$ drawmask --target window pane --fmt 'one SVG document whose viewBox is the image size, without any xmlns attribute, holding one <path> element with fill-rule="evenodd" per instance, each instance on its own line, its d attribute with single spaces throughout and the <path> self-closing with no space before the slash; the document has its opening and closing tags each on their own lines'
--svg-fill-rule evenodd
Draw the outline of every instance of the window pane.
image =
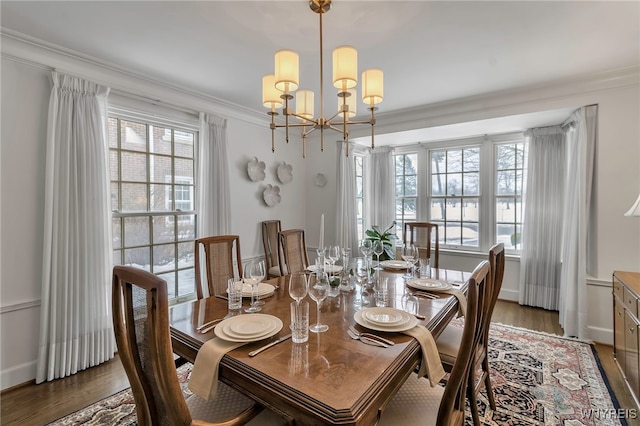
<svg viewBox="0 0 640 426">
<path fill-rule="evenodd" d="M 112 244 L 113 248 L 120 248 L 122 247 L 121 242 L 122 244 L 121 237 L 121 219 L 119 218 L 115 218 L 113 219 L 112 220 Z"/>
<path fill-rule="evenodd" d="M 122 263 L 121 259 L 122 255 L 122 250 L 113 250 L 113 264 L 116 265 L 121 265 Z"/>
<path fill-rule="evenodd" d="M 446 171 L 449 173 L 458 172 L 462 171 L 462 150 L 449 150 L 446 157 L 447 161 Z"/>
<path fill-rule="evenodd" d="M 178 243 L 178 268 L 183 269 L 181 268 L 194 267 L 194 244 L 190 242 L 186 243 Z"/>
<path fill-rule="evenodd" d="M 466 223 L 462 228 L 462 245 L 466 246 L 479 247 L 479 223 Z"/>
<path fill-rule="evenodd" d="M 121 201 L 123 212 L 136 212 L 147 211 L 147 184 L 132 184 L 124 183 L 121 185 L 122 189 L 123 198 Z"/>
<path fill-rule="evenodd" d="M 118 184 L 113 182 L 110 184 L 111 200 L 111 209 L 112 211 L 120 209 L 119 203 L 118 192 Z"/>
<path fill-rule="evenodd" d="M 176 269 L 175 248 L 175 244 L 165 244 L 161 245 L 153 246 L 153 257 L 154 261 L 153 272 L 156 273 L 163 272 L 172 271 Z"/>
<path fill-rule="evenodd" d="M 443 220 L 445 211 L 445 201 L 442 199 L 431 199 L 430 219 L 433 221 L 438 220 Z"/>
<path fill-rule="evenodd" d="M 461 199 L 457 198 L 458 199 L 449 198 L 446 203 L 446 214 L 445 218 L 447 221 L 458 220 L 462 220 L 461 205 Z"/>
<path fill-rule="evenodd" d="M 150 148 L 150 152 L 171 155 L 172 151 L 171 149 L 172 145 L 172 133 L 171 129 L 162 127 L 153 127 L 153 137 L 152 142 Z"/>
<path fill-rule="evenodd" d="M 408 198 L 404 200 L 404 221 L 415 221 L 417 216 L 416 215 L 416 199 L 412 199 Z"/>
<path fill-rule="evenodd" d="M 126 265 L 137 267 L 145 270 L 150 272 L 150 247 L 145 247 L 130 249 L 125 249 L 124 254 L 125 258 L 123 263 Z"/>
<path fill-rule="evenodd" d="M 153 218 L 153 242 L 156 244 L 170 242 L 175 241 L 175 223 L 174 216 L 158 216 Z"/>
<path fill-rule="evenodd" d="M 125 247 L 129 247 L 150 244 L 149 227 L 149 217 L 125 217 L 124 220 Z"/>
<path fill-rule="evenodd" d="M 480 170 L 480 148 L 470 148 L 463 151 L 464 164 L 463 165 L 465 172 L 478 171 Z"/>
<path fill-rule="evenodd" d="M 463 221 L 468 222 L 479 222 L 480 216 L 479 200 L 471 198 L 465 198 L 462 204 Z"/>
<path fill-rule="evenodd" d="M 127 152 L 121 152 L 122 181 L 141 182 L 146 182 L 147 178 L 147 165 L 146 161 L 147 157 L 146 154 Z"/>
<path fill-rule="evenodd" d="M 152 170 L 151 180 L 152 182 L 165 183 L 172 183 L 172 161 L 171 157 L 158 155 L 150 155 L 149 157 L 151 172 Z"/>
<path fill-rule="evenodd" d="M 433 151 L 431 154 L 431 165 L 432 173 L 439 173 L 446 172 L 446 151 Z"/>
<path fill-rule="evenodd" d="M 440 174 L 436 174 L 431 177 L 432 183 L 431 196 L 438 196 L 445 195 L 445 189 L 446 175 Z"/>
<path fill-rule="evenodd" d="M 417 154 L 408 154 L 405 156 L 404 173 L 406 175 L 413 175 L 417 174 Z"/>
<path fill-rule="evenodd" d="M 404 195 L 407 196 L 417 196 L 417 178 L 414 174 L 413 176 L 406 176 L 404 184 Z"/>
<path fill-rule="evenodd" d="M 479 183 L 480 178 L 479 173 L 473 172 L 471 173 L 465 173 L 463 176 L 463 195 L 468 196 L 479 195 L 479 189 L 480 181 Z"/>
<path fill-rule="evenodd" d="M 192 159 L 183 159 L 175 158 L 175 176 L 183 178 L 191 178 L 191 182 L 193 178 L 194 163 Z"/>
<path fill-rule="evenodd" d="M 145 124 L 126 121 L 122 120 L 121 123 L 121 131 L 120 135 L 121 139 L 121 149 L 146 152 L 147 148 L 147 139 L 146 126 Z"/>
<path fill-rule="evenodd" d="M 513 170 L 509 170 L 505 171 L 497 171 L 497 195 L 501 195 L 516 194 L 516 172 Z"/>
<path fill-rule="evenodd" d="M 152 184 L 150 187 L 151 200 L 150 211 L 170 211 L 173 209 L 172 202 L 172 185 Z"/>
<path fill-rule="evenodd" d="M 113 181 L 118 180 L 119 172 L 119 164 L 118 151 L 114 150 L 110 150 L 109 154 L 110 160 L 110 180 Z"/>
<path fill-rule="evenodd" d="M 178 296 L 181 296 L 194 293 L 195 291 L 195 274 L 194 269 L 192 266 L 191 268 L 178 271 Z"/>
<path fill-rule="evenodd" d="M 111 118 L 108 118 L 108 137 L 109 147 L 112 148 L 117 148 L 118 146 L 117 129 L 117 120 L 114 118 L 109 117 Z"/>
<path fill-rule="evenodd" d="M 194 135 L 193 133 L 176 130 L 174 136 L 175 144 L 174 142 L 175 151 L 175 155 L 181 157 L 194 158 Z"/>
<path fill-rule="evenodd" d="M 195 215 L 180 215 L 178 222 L 178 234 L 177 238 L 179 241 L 186 240 L 195 240 Z"/>
<path fill-rule="evenodd" d="M 158 276 L 167 282 L 168 297 L 173 298 L 177 297 L 176 291 L 176 287 L 175 272 L 167 272 L 169 273 L 165 273 L 157 274 Z"/>
<path fill-rule="evenodd" d="M 396 176 L 395 181 L 395 193 L 396 197 L 401 197 L 404 195 L 403 192 L 403 177 L 401 176 Z"/>
<path fill-rule="evenodd" d="M 447 196 L 460 196 L 462 193 L 462 173 L 455 173 L 447 175 Z"/>
</svg>

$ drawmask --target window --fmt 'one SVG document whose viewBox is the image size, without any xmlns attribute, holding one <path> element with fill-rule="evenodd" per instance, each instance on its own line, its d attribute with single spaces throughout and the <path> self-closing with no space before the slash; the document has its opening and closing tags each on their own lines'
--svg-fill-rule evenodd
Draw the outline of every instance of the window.
<svg viewBox="0 0 640 426">
<path fill-rule="evenodd" d="M 111 114 L 108 121 L 110 155 L 111 197 L 113 216 L 113 246 L 115 263 L 135 266 L 153 273 L 167 281 L 169 296 L 173 299 L 194 294 L 194 264 L 195 214 L 194 159 L 196 132 L 192 129 L 177 129 L 171 126 L 153 124 L 142 120 L 132 120 Z"/>
<path fill-rule="evenodd" d="M 480 147 L 471 147 L 467 148 L 435 150 L 431 152 L 431 187 L 430 220 L 440 225 L 440 238 L 442 243 L 453 246 L 479 247 L 480 197 Z"/>
<path fill-rule="evenodd" d="M 357 230 L 357 236 L 359 241 L 364 239 L 365 225 L 364 226 L 365 218 L 364 210 L 365 202 L 365 194 L 364 165 L 365 157 L 362 155 L 354 154 L 355 168 L 356 194 L 356 208 Z"/>
<path fill-rule="evenodd" d="M 522 197 L 524 184 L 526 180 L 527 146 L 523 143 L 512 143 L 495 145 L 495 159 L 496 169 L 495 192 L 496 236 L 496 241 L 504 243 L 506 249 L 519 250 L 523 214 Z"/>
<path fill-rule="evenodd" d="M 401 242 L 405 221 L 416 221 L 417 215 L 418 182 L 417 179 L 418 157 L 417 153 L 408 153 L 406 154 L 399 154 L 394 156 L 395 168 L 395 194 L 396 200 L 395 209 L 396 231 L 397 241 Z M 377 224 L 383 227 L 388 224 Z"/>
</svg>

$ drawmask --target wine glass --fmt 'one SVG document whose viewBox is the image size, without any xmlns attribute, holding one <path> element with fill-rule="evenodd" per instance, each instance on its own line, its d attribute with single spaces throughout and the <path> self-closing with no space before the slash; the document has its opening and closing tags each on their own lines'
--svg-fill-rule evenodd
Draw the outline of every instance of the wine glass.
<svg viewBox="0 0 640 426">
<path fill-rule="evenodd" d="M 245 280 L 248 276 L 251 280 L 250 282 L 251 288 L 251 303 L 249 307 L 245 308 L 245 312 L 251 313 L 260 311 L 263 308 L 259 307 L 265 303 L 258 300 L 258 289 L 259 283 L 265 278 L 265 265 L 264 260 L 254 260 L 246 264 L 245 269 Z"/>
<path fill-rule="evenodd" d="M 304 272 L 295 272 L 290 275 L 289 282 L 289 295 L 295 300 L 297 304 L 300 304 L 300 301 L 307 295 L 309 282 L 308 284 L 307 278 Z"/>
<path fill-rule="evenodd" d="M 407 264 L 407 273 L 402 277 L 406 278 L 410 278 L 413 276 L 410 272 L 410 268 L 412 268 L 415 261 L 418 257 L 418 250 L 413 244 L 405 243 L 402 248 L 402 253 L 401 257 Z"/>
<path fill-rule="evenodd" d="M 362 239 L 360 245 L 360 250 L 362 254 L 363 254 L 367 262 L 373 251 L 373 243 L 371 240 L 367 239 Z"/>
<path fill-rule="evenodd" d="M 380 256 L 384 251 L 384 245 L 382 241 L 383 240 L 375 240 L 373 243 L 372 249 L 374 254 L 376 254 L 377 258 L 377 264 L 376 269 L 380 269 L 379 262 L 380 264 Z"/>
<path fill-rule="evenodd" d="M 326 249 L 325 247 L 318 247 L 316 250 L 317 256 L 316 260 L 316 264 L 320 266 L 317 267 L 324 269 L 324 268 Z"/>
<path fill-rule="evenodd" d="M 331 245 L 333 246 L 329 246 L 327 257 L 329 261 L 331 266 L 331 270 L 327 272 L 334 272 L 334 268 L 335 264 L 340 257 L 340 247 L 336 245 Z"/>
<path fill-rule="evenodd" d="M 309 329 L 311 332 L 318 333 L 324 332 L 328 330 L 328 325 L 322 324 L 320 321 L 320 311 L 322 303 L 328 295 L 329 283 L 327 274 L 323 271 L 318 271 L 310 275 L 309 280 L 308 295 L 317 303 L 317 323 L 310 326 Z"/>
</svg>

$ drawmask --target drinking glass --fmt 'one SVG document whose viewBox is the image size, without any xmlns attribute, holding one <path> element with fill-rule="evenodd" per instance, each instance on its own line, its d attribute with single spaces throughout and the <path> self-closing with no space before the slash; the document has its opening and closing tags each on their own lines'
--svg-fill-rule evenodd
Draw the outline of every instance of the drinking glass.
<svg viewBox="0 0 640 426">
<path fill-rule="evenodd" d="M 389 302 L 389 292 L 388 277 L 383 277 L 385 278 L 380 278 L 376 281 L 374 293 L 375 301 L 377 307 L 386 307 Z"/>
<path fill-rule="evenodd" d="M 242 297 L 243 283 L 242 281 L 238 281 L 234 278 L 230 278 L 228 281 L 227 295 L 228 299 L 228 311 L 239 311 L 242 307 Z"/>
<path fill-rule="evenodd" d="M 369 257 L 370 257 L 373 251 L 373 243 L 372 241 L 367 239 L 362 239 L 360 245 L 360 250 L 361 252 L 364 256 L 367 262 L 369 261 Z"/>
<path fill-rule="evenodd" d="M 306 301 L 302 302 L 293 302 L 290 304 L 291 320 L 290 328 L 292 333 L 292 339 L 293 343 L 304 343 L 308 341 L 309 325 L 309 303 Z"/>
<path fill-rule="evenodd" d="M 251 288 L 251 303 L 249 307 L 245 308 L 245 312 L 251 313 L 260 311 L 261 309 L 260 305 L 264 305 L 264 302 L 258 300 L 258 286 L 259 284 L 265 276 L 265 267 L 264 260 L 253 260 L 245 265 L 245 279 L 249 276 Z"/>
<path fill-rule="evenodd" d="M 320 320 L 320 311 L 322 303 L 326 298 L 328 294 L 329 283 L 327 274 L 323 271 L 318 271 L 311 274 L 309 278 L 309 284 L 308 295 L 317 303 L 317 323 L 310 326 L 309 331 L 316 333 L 324 332 L 328 330 L 328 325 L 322 324 Z"/>
<path fill-rule="evenodd" d="M 335 264 L 340 257 L 340 247 L 336 245 L 331 245 L 328 250 L 327 257 L 332 267 L 330 272 L 333 272 Z"/>
<path fill-rule="evenodd" d="M 376 254 L 377 258 L 377 264 L 376 269 L 380 269 L 379 262 L 380 264 L 380 256 L 384 251 L 384 245 L 382 241 L 380 240 L 375 240 L 373 243 L 373 253 Z"/>
<path fill-rule="evenodd" d="M 299 304 L 302 299 L 307 295 L 308 291 L 308 283 L 306 275 L 302 272 L 295 272 L 290 275 L 289 282 L 289 295 Z"/>
<path fill-rule="evenodd" d="M 320 247 L 316 249 L 317 256 L 316 261 L 316 265 L 319 265 L 323 270 L 324 268 L 326 249 L 325 247 Z"/>
<path fill-rule="evenodd" d="M 418 257 L 418 249 L 412 244 L 403 244 L 401 257 L 407 264 L 407 273 L 402 277 L 406 278 L 410 278 L 413 276 L 410 270 L 413 266 L 415 262 Z"/>
</svg>

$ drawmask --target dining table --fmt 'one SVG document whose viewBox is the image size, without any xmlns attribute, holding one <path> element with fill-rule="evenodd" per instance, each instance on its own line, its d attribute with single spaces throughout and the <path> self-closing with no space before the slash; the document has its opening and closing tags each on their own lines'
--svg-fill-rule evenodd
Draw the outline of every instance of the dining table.
<svg viewBox="0 0 640 426">
<path fill-rule="evenodd" d="M 367 425 L 375 423 L 381 411 L 417 367 L 421 359 L 421 348 L 416 339 L 403 333 L 372 331 L 378 335 L 395 342 L 391 347 L 372 346 L 354 339 L 348 333 L 349 326 L 355 325 L 359 331 L 370 331 L 357 324 L 354 318 L 356 312 L 375 305 L 372 287 L 357 284 L 351 291 L 340 291 L 336 297 L 329 297 L 322 303 L 321 321 L 330 327 L 325 333 L 310 333 L 307 343 L 294 343 L 289 339 L 251 357 L 250 352 L 289 333 L 291 297 L 288 292 L 288 275 L 263 281 L 276 286 L 272 296 L 263 299 L 260 313 L 278 317 L 284 325 L 279 333 L 267 339 L 243 345 L 224 354 L 219 364 L 218 379 L 280 415 L 290 424 L 312 424 Z M 199 349 L 210 339 L 215 338 L 215 329 L 203 334 L 196 329 L 200 324 L 228 315 L 227 301 L 217 297 L 209 297 L 170 307 L 170 333 L 174 353 L 191 362 L 195 361 Z M 426 326 L 435 339 L 458 313 L 459 300 L 450 294 L 432 293 L 434 297 L 419 297 L 418 325 Z M 406 270 L 388 270 L 380 268 L 376 273 L 378 279 L 389 278 L 389 306 L 402 309 L 401 301 L 404 294 L 412 291 L 403 275 Z M 471 272 L 431 268 L 431 278 L 452 284 L 453 288 L 465 292 Z M 316 321 L 316 304 L 307 297 L 310 304 L 310 324 Z M 240 315 L 253 315 L 240 310 Z M 243 309 L 250 301 L 245 300 Z"/>
</svg>

